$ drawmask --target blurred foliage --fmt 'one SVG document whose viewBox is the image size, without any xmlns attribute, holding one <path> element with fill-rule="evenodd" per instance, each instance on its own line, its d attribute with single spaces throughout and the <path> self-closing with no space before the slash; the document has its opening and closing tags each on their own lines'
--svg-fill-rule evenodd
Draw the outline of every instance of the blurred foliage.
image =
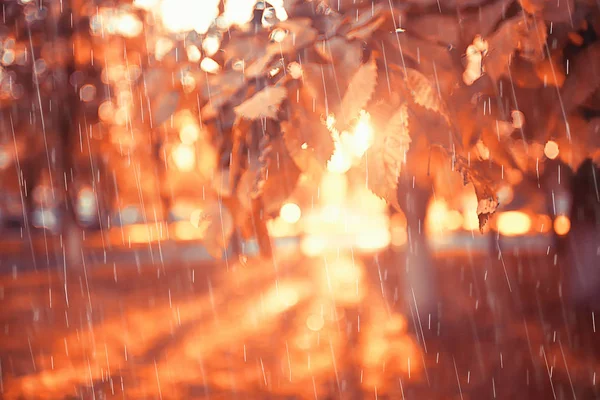
<svg viewBox="0 0 600 400">
<path fill-rule="evenodd" d="M 558 145 L 560 158 L 574 169 L 587 157 L 598 157 L 600 96 L 599 9 L 593 1 L 438 1 L 235 1 L 138 0 L 131 2 L 73 0 L 69 2 L 3 1 L 1 38 L 0 98 L 3 152 L 10 151 L 13 136 L 33 142 L 13 149 L 32 155 L 42 142 L 34 137 L 51 126 L 43 120 L 57 110 L 71 125 L 68 143 L 71 175 L 84 175 L 96 194 L 121 216 L 128 204 L 140 202 L 143 222 L 163 218 L 170 206 L 186 197 L 222 203 L 231 210 L 233 224 L 243 236 L 257 236 L 263 255 L 271 253 L 265 221 L 276 213 L 303 173 L 317 182 L 322 172 L 334 163 L 357 172 L 373 192 L 400 209 L 403 179 L 427 187 L 447 170 L 457 171 L 476 191 L 481 228 L 499 205 L 496 193 L 500 185 L 538 177 L 547 156 L 543 150 L 549 140 Z M 374 133 L 368 146 L 353 155 L 348 141 L 366 117 Z M 33 129 L 32 137 L 6 134 L 13 129 Z M 100 216 L 100 225 L 111 227 L 110 216 Z M 32 123 L 41 115 L 41 127 Z M 220 229 L 230 235 L 237 229 Z M 226 172 L 226 180 L 214 178 Z M 217 244 L 226 247 L 228 237 Z"/>
</svg>

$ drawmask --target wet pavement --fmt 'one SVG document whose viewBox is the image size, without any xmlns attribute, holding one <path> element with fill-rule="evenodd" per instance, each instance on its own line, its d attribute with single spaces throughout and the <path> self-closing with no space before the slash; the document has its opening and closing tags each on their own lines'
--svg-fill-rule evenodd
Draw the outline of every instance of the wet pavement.
<svg viewBox="0 0 600 400">
<path fill-rule="evenodd" d="M 317 258 L 299 259 L 297 249 L 291 247 L 280 252 L 274 261 L 228 258 L 228 264 L 205 261 L 92 263 L 68 269 L 55 267 L 0 276 L 0 399 L 55 399 L 150 398 L 173 399 L 366 399 L 589 399 L 600 398 L 600 327 L 597 315 L 582 310 L 576 311 L 563 300 L 561 281 L 567 267 L 553 254 L 531 254 L 506 250 L 501 253 L 439 253 L 434 260 L 438 283 L 431 286 L 437 306 L 433 313 L 417 313 L 404 292 L 405 256 L 402 252 L 380 254 L 377 258 L 349 253 L 332 254 Z"/>
</svg>

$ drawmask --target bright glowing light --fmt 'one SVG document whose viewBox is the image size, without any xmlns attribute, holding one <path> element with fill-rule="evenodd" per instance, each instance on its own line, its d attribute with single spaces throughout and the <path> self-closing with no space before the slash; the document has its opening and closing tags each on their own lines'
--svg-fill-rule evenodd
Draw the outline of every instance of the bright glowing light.
<svg viewBox="0 0 600 400">
<path fill-rule="evenodd" d="M 220 0 L 163 0 L 160 5 L 160 14 L 164 27 L 172 32 L 185 32 L 194 30 L 199 33 L 205 33 L 219 14 L 219 6 Z"/>
<path fill-rule="evenodd" d="M 243 25 L 247 23 L 251 20 L 253 16 L 253 11 L 257 0 L 226 0 L 223 15 L 226 25 Z"/>
<path fill-rule="evenodd" d="M 435 200 L 430 203 L 428 207 L 426 223 L 427 229 L 430 232 L 435 233 L 439 233 L 443 231 L 444 227 L 444 223 L 447 215 L 449 211 L 447 203 L 441 199 L 439 200 Z"/>
<path fill-rule="evenodd" d="M 377 224 L 380 226 L 373 226 L 368 229 L 358 232 L 356 238 L 356 243 L 357 247 L 363 250 L 378 250 L 386 248 L 390 244 L 391 240 L 391 235 L 387 225 L 384 221 L 380 221 L 383 223 Z"/>
<path fill-rule="evenodd" d="M 301 209 L 297 204 L 293 203 L 287 203 L 282 206 L 280 211 L 280 215 L 283 220 L 288 223 L 293 224 L 297 223 L 300 219 L 301 215 Z"/>
<path fill-rule="evenodd" d="M 364 278 L 364 266 L 357 261 L 344 257 L 332 262 L 327 262 L 326 266 L 323 270 L 323 275 L 319 281 L 322 286 L 322 290 L 333 295 L 338 306 L 350 305 L 354 305 L 360 302 L 365 293 L 360 284 Z"/>
<path fill-rule="evenodd" d="M 301 244 L 301 252 L 307 256 L 317 256 L 321 254 L 325 249 L 326 245 L 321 238 L 313 236 L 307 236 L 302 239 Z"/>
<path fill-rule="evenodd" d="M 373 130 L 370 124 L 370 116 L 367 112 L 361 111 L 358 122 L 354 130 L 354 133 L 352 137 L 352 144 L 354 155 L 359 158 L 366 152 L 371 145 L 373 141 Z"/>
<path fill-rule="evenodd" d="M 217 36 L 213 35 L 209 35 L 203 40 L 202 45 L 202 47 L 205 52 L 207 56 L 212 56 L 219 50 L 220 44 L 220 40 Z"/>
<path fill-rule="evenodd" d="M 559 154 L 559 148 L 557 143 L 551 140 L 546 143 L 546 144 L 544 148 L 544 153 L 548 159 L 555 159 Z"/>
<path fill-rule="evenodd" d="M 197 141 L 200 136 L 200 129 L 195 123 L 191 123 L 184 126 L 181 130 L 179 135 L 181 142 L 187 145 L 190 145 Z"/>
<path fill-rule="evenodd" d="M 497 224 L 498 231 L 501 235 L 508 236 L 516 236 L 523 235 L 529 232 L 531 228 L 532 221 L 529 215 L 523 212 L 517 211 L 502 212 L 498 215 Z"/>
<path fill-rule="evenodd" d="M 275 29 L 271 34 L 271 40 L 272 40 L 277 43 L 281 43 L 286 38 L 287 34 L 287 32 L 281 29 Z"/>
<path fill-rule="evenodd" d="M 463 217 L 461 213 L 455 210 L 452 210 L 447 213 L 445 222 L 444 224 L 446 229 L 450 231 L 455 231 L 459 229 L 460 229 L 463 224 Z"/>
<path fill-rule="evenodd" d="M 201 62 L 200 66 L 202 70 L 209 73 L 214 73 L 212 74 L 219 72 L 220 68 L 221 68 L 219 64 L 214 60 L 211 58 L 205 57 Z"/>
<path fill-rule="evenodd" d="M 158 6 L 159 2 L 159 0 L 134 0 L 133 5 L 136 7 L 146 10 L 150 10 Z"/>
<path fill-rule="evenodd" d="M 189 45 L 186 47 L 186 51 L 188 59 L 188 60 L 192 62 L 196 62 L 200 61 L 201 55 L 201 53 L 197 46 L 193 45 Z"/>
<path fill-rule="evenodd" d="M 117 18 L 116 25 L 116 31 L 121 35 L 127 37 L 136 37 L 142 32 L 143 28 L 143 23 L 133 14 L 126 13 Z"/>
<path fill-rule="evenodd" d="M 302 68 L 300 64 L 296 62 L 291 62 L 288 66 L 288 71 L 293 79 L 299 79 L 303 76 L 303 72 Z"/>
<path fill-rule="evenodd" d="M 78 194 L 77 203 L 76 210 L 77 208 L 77 214 L 82 218 L 87 218 L 92 217 L 95 215 L 97 207 L 95 194 L 91 188 L 87 187 L 81 190 Z"/>
<path fill-rule="evenodd" d="M 159 239 L 160 237 L 159 233 L 156 231 L 156 227 L 154 225 L 138 224 L 134 224 L 128 226 L 124 228 L 126 238 L 128 238 L 129 242 L 133 244 L 139 244 L 153 242 Z"/>
<path fill-rule="evenodd" d="M 286 284 L 282 284 L 276 288 L 275 287 L 270 290 L 264 295 L 262 304 L 264 311 L 268 314 L 278 314 L 296 305 L 299 299 L 299 294 L 297 289 L 292 284 L 288 283 Z"/>
<path fill-rule="evenodd" d="M 339 173 L 345 173 L 359 160 L 372 144 L 373 140 L 373 129 L 370 123 L 370 114 L 362 110 L 358 117 L 358 122 L 351 133 L 345 131 L 340 134 L 334 126 L 336 121 L 333 115 L 328 116 L 325 123 L 328 129 L 331 133 L 335 143 L 335 150 L 327 165 L 328 171 Z"/>
<path fill-rule="evenodd" d="M 161 60 L 171 49 L 173 49 L 174 45 L 173 41 L 170 40 L 165 38 L 159 38 L 156 42 L 155 46 L 155 50 L 154 53 L 157 60 Z"/>
<path fill-rule="evenodd" d="M 195 167 L 196 163 L 196 159 L 195 152 L 194 148 L 188 145 L 180 144 L 173 149 L 172 154 L 172 158 L 175 165 L 180 171 L 187 172 L 191 171 Z"/>
<path fill-rule="evenodd" d="M 336 173 L 326 173 L 321 177 L 320 190 L 320 199 L 324 205 L 339 205 L 343 203 L 347 193 L 349 184 L 348 179 L 345 175 L 341 175 Z M 335 215 L 339 215 L 339 207 L 335 207 L 338 209 Z M 333 212 L 333 210 L 328 210 L 328 212 Z"/>
<path fill-rule="evenodd" d="M 571 224 L 570 220 L 567 216 L 562 215 L 558 216 L 557 216 L 554 222 L 554 230 L 557 235 L 562 236 L 566 235 L 570 232 Z"/>
<path fill-rule="evenodd" d="M 336 143 L 335 150 L 327 164 L 327 168 L 330 172 L 342 174 L 348 171 L 352 166 L 352 161 L 348 154 L 343 150 L 341 146 Z"/>
<path fill-rule="evenodd" d="M 205 229 L 197 229 L 198 227 L 193 226 L 190 222 L 186 221 L 178 221 L 171 224 L 170 228 L 173 233 L 178 240 L 184 240 L 182 241 L 191 240 L 199 240 L 204 237 Z"/>
</svg>

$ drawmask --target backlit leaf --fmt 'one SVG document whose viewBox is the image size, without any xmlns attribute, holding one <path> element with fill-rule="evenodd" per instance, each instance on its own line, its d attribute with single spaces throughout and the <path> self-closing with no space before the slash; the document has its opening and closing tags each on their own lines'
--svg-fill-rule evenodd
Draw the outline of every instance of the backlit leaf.
<svg viewBox="0 0 600 400">
<path fill-rule="evenodd" d="M 235 113 L 240 117 L 252 120 L 263 118 L 277 119 L 277 113 L 282 102 L 287 97 L 287 89 L 281 86 L 279 87 L 268 86 L 235 108 Z"/>
</svg>

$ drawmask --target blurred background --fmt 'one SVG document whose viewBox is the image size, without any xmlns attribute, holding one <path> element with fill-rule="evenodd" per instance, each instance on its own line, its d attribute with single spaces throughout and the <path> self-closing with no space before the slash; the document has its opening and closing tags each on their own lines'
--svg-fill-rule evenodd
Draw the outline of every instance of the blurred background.
<svg viewBox="0 0 600 400">
<path fill-rule="evenodd" d="M 600 247 L 597 153 L 599 84 L 572 109 L 565 129 L 583 140 L 530 136 L 522 168 L 503 164 L 496 193 L 500 207 L 480 231 L 478 196 L 459 174 L 436 173 L 415 196 L 417 205 L 401 211 L 372 193 L 351 165 L 366 152 L 380 128 L 366 110 L 318 177 L 298 165 L 275 139 L 249 144 L 247 169 L 232 188 L 234 111 L 227 103 L 243 91 L 238 75 L 259 58 L 259 42 L 233 40 L 238 32 L 279 44 L 277 23 L 293 17 L 304 1 L 237 2 L 166 0 L 105 1 L 75 0 L 2 0 L 0 34 L 0 399 L 140 398 L 183 399 L 347 399 L 377 398 L 480 399 L 600 399 L 600 328 L 596 322 L 600 296 Z M 577 98 L 577 91 L 561 93 L 560 71 L 568 71 L 574 48 L 597 47 L 597 22 L 588 22 L 599 16 L 597 4 L 570 2 L 577 24 L 551 13 L 567 12 L 525 2 L 458 2 L 441 6 L 386 1 L 384 6 L 409 16 L 427 12 L 440 16 L 487 12 L 493 7 L 512 15 L 525 10 L 571 40 L 559 44 L 567 55 L 557 63 L 551 84 L 541 79 L 539 89 Z M 500 127 L 522 135 L 524 121 L 545 121 L 558 102 L 544 103 L 509 77 L 503 80 L 521 102 Z M 378 2 L 342 1 L 335 5 L 310 1 L 310 16 L 340 16 L 336 23 L 380 12 Z M 255 176 L 267 148 L 275 155 L 266 173 L 261 211 L 272 253 L 265 257 L 259 223 L 243 225 L 254 206 Z M 438 48 L 452 50 L 422 20 L 421 44 L 424 60 Z M 466 87 L 473 83 L 464 57 L 473 38 L 469 36 L 456 59 Z M 296 74 L 289 66 L 268 65 L 270 78 Z M 480 157 L 488 162 L 490 150 L 479 140 Z M 600 76 L 597 60 L 590 88 Z M 428 155 L 418 154 L 421 166 L 428 164 Z M 482 107 L 492 107 L 489 96 Z"/>
</svg>

